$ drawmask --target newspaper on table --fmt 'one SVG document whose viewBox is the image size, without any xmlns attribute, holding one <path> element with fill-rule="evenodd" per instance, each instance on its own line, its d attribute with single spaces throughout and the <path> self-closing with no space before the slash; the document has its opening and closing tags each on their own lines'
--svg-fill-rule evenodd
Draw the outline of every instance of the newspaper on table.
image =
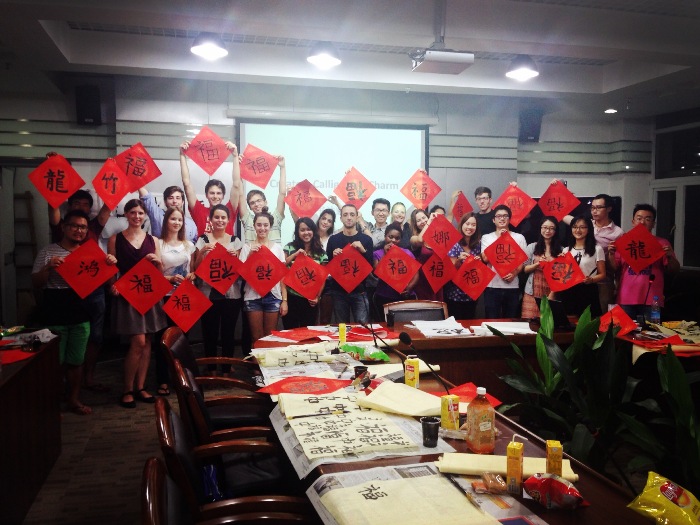
<svg viewBox="0 0 700 525">
<path fill-rule="evenodd" d="M 454 477 L 462 488 L 471 493 L 485 514 L 476 509 L 460 491 L 441 476 L 433 463 L 416 463 L 418 464 L 390 466 L 322 475 L 305 492 L 325 525 L 353 525 L 358 523 L 379 524 L 395 523 L 399 521 L 403 524 L 424 523 L 436 521 L 441 524 L 486 523 L 498 523 L 498 520 L 510 519 L 537 525 L 547 525 L 544 521 L 510 495 L 475 494 L 471 486 L 472 479 Z"/>
<path fill-rule="evenodd" d="M 273 410 L 270 415 L 271 422 L 284 449 L 300 479 L 305 478 L 313 469 L 322 464 L 339 463 L 350 463 L 375 459 L 380 457 L 403 456 L 415 456 L 453 452 L 456 450 L 442 439 L 438 439 L 438 444 L 436 448 L 427 448 L 422 445 L 422 431 L 420 423 L 415 419 L 398 415 L 384 414 L 387 420 L 398 426 L 402 433 L 408 437 L 415 447 L 403 449 L 385 450 L 373 450 L 329 456 L 308 458 L 290 423 L 277 406 Z M 307 421 L 315 418 L 302 418 L 297 421 Z M 322 416 L 321 419 L 336 416 Z M 375 412 L 371 411 L 363 414 Z"/>
<path fill-rule="evenodd" d="M 424 336 L 429 338 L 434 337 L 456 337 L 471 336 L 473 335 L 470 330 L 455 320 L 456 319 L 452 316 L 447 319 L 436 321 L 412 321 L 412 325 L 419 330 Z"/>
</svg>

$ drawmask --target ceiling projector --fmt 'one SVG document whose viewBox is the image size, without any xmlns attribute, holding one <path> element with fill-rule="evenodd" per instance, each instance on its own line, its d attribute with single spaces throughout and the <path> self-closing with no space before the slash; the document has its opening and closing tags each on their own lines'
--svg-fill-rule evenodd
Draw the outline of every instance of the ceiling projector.
<svg viewBox="0 0 700 525">
<path fill-rule="evenodd" d="M 427 49 L 425 50 L 418 50 L 410 54 L 413 64 L 412 71 L 417 72 L 445 74 L 459 74 L 469 67 L 474 63 L 474 53 L 449 50 L 435 50 Z"/>
</svg>

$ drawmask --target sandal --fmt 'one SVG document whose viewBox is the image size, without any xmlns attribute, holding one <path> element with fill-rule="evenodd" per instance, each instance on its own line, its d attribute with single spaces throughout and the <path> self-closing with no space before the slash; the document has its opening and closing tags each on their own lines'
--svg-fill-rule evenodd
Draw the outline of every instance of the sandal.
<svg viewBox="0 0 700 525">
<path fill-rule="evenodd" d="M 167 384 L 162 384 L 157 390 L 157 395 L 162 396 L 169 396 L 170 392 L 169 388 Z"/>
<path fill-rule="evenodd" d="M 138 400 L 145 403 L 155 403 L 155 397 L 149 394 L 150 393 L 144 388 L 140 389 L 139 389 L 134 397 Z M 144 393 L 148 394 L 150 395 L 146 396 L 145 397 Z"/>
<path fill-rule="evenodd" d="M 134 393 L 133 391 L 129 391 L 123 393 L 119 402 L 120 406 L 124 408 L 134 408 L 136 407 L 136 403 Z M 132 401 L 125 401 L 125 397 L 128 397 L 126 396 L 130 396 L 132 397 Z"/>
<path fill-rule="evenodd" d="M 77 415 L 82 415 L 80 416 L 88 415 L 92 414 L 92 409 L 89 407 L 85 405 L 80 404 L 76 404 L 76 405 L 69 406 L 68 405 L 67 410 Z"/>
</svg>

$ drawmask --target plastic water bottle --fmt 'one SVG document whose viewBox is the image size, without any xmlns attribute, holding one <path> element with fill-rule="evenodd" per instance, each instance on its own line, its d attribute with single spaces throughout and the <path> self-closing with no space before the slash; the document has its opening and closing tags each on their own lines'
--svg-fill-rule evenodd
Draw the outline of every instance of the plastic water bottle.
<svg viewBox="0 0 700 525">
<path fill-rule="evenodd" d="M 483 454 L 490 454 L 494 452 L 495 444 L 495 411 L 486 397 L 486 389 L 483 387 L 477 387 L 477 396 L 469 404 L 467 410 L 467 435 L 466 439 L 468 448 L 474 453 Z"/>
<path fill-rule="evenodd" d="M 661 324 L 661 310 L 658 296 L 654 296 L 651 306 L 650 322 L 654 324 Z"/>
</svg>

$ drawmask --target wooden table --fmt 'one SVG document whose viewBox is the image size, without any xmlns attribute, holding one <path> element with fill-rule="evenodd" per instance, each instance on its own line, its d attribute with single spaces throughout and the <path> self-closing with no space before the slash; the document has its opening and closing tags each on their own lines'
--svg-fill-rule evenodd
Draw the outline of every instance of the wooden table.
<svg viewBox="0 0 700 525">
<path fill-rule="evenodd" d="M 11 364 L 3 365 L 0 375 L 0 523 L 21 523 L 61 452 L 61 429 L 60 408 L 61 378 L 58 350 L 58 337 L 50 342 L 39 349 L 33 357 Z"/>
</svg>

